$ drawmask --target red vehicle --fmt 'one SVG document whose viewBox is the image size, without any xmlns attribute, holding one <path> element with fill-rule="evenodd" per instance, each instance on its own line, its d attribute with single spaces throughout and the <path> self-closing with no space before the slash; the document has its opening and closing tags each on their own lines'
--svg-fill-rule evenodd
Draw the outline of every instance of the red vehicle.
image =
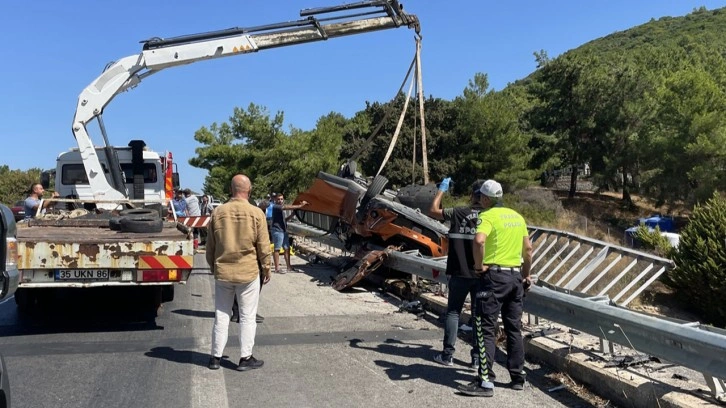
<svg viewBox="0 0 726 408">
<path fill-rule="evenodd" d="M 22 199 L 21 201 L 17 201 L 11 209 L 12 212 L 14 216 L 14 218 L 16 222 L 24 219 L 25 217 L 25 211 L 24 202 Z"/>
</svg>

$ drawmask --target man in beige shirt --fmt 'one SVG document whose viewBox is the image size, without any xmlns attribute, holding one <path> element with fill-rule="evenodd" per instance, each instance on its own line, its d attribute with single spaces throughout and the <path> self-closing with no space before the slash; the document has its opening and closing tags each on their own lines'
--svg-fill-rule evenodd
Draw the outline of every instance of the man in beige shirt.
<svg viewBox="0 0 726 408">
<path fill-rule="evenodd" d="M 221 360 L 228 336 L 228 330 L 233 303 L 236 298 L 240 306 L 240 337 L 241 357 L 236 370 L 245 371 L 262 367 L 263 361 L 252 356 L 257 324 L 255 318 L 258 306 L 260 287 L 270 281 L 270 244 L 264 212 L 249 202 L 251 183 L 247 176 L 239 174 L 232 177 L 231 188 L 231 200 L 217 208 L 212 213 L 208 228 L 206 248 L 206 259 L 215 278 L 215 318 L 212 339 L 212 350 L 209 365 L 209 369 L 219 369 Z"/>
</svg>

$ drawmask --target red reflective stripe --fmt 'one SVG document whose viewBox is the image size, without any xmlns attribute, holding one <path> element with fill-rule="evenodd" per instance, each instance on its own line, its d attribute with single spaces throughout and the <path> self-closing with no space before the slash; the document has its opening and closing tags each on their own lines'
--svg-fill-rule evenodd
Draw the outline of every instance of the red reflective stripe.
<svg viewBox="0 0 726 408">
<path fill-rule="evenodd" d="M 195 228 L 200 228 L 205 227 L 209 224 L 211 217 L 209 216 L 193 216 L 191 217 L 179 217 L 178 222 L 183 224 L 183 225 Z"/>
<path fill-rule="evenodd" d="M 152 269 L 164 269 L 165 267 L 156 257 L 152 256 L 142 256 L 141 259 L 144 262 Z"/>
<path fill-rule="evenodd" d="M 169 256 L 169 259 L 179 268 L 191 268 L 192 266 L 186 259 L 184 256 L 180 256 L 176 255 L 178 256 Z"/>
</svg>

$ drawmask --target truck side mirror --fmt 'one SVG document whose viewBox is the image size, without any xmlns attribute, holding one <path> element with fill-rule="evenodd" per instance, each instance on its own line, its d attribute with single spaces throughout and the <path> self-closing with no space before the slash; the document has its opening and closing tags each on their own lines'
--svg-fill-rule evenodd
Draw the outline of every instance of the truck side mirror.
<svg viewBox="0 0 726 408">
<path fill-rule="evenodd" d="M 178 172 L 174 172 L 173 174 L 172 172 L 172 185 L 174 190 L 176 190 L 180 188 L 179 174 Z"/>
<path fill-rule="evenodd" d="M 49 189 L 50 185 L 50 180 L 51 176 L 49 171 L 44 171 L 41 173 L 41 177 L 40 182 L 44 189 Z"/>
</svg>

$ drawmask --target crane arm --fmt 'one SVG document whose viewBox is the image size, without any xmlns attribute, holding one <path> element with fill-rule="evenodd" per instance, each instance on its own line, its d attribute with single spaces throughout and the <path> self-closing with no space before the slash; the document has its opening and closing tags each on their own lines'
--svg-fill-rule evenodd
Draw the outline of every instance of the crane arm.
<svg viewBox="0 0 726 408">
<path fill-rule="evenodd" d="M 420 32 L 419 20 L 415 15 L 405 13 L 397 0 L 375 0 L 330 7 L 301 10 L 301 20 L 247 28 L 236 28 L 164 39 L 154 38 L 143 42 L 143 48 L 140 54 L 128 56 L 108 65 L 101 75 L 82 91 L 79 97 L 72 128 L 95 199 L 122 199 L 127 197 L 118 160 L 108 140 L 102 119 L 103 110 L 118 94 L 136 86 L 145 78 L 164 69 L 205 60 L 255 52 L 266 49 L 295 45 L 351 35 L 400 27 L 408 27 Z M 87 130 L 87 124 L 97 118 L 106 146 L 106 153 L 111 173 L 113 186 L 108 183 L 95 148 Z"/>
</svg>

